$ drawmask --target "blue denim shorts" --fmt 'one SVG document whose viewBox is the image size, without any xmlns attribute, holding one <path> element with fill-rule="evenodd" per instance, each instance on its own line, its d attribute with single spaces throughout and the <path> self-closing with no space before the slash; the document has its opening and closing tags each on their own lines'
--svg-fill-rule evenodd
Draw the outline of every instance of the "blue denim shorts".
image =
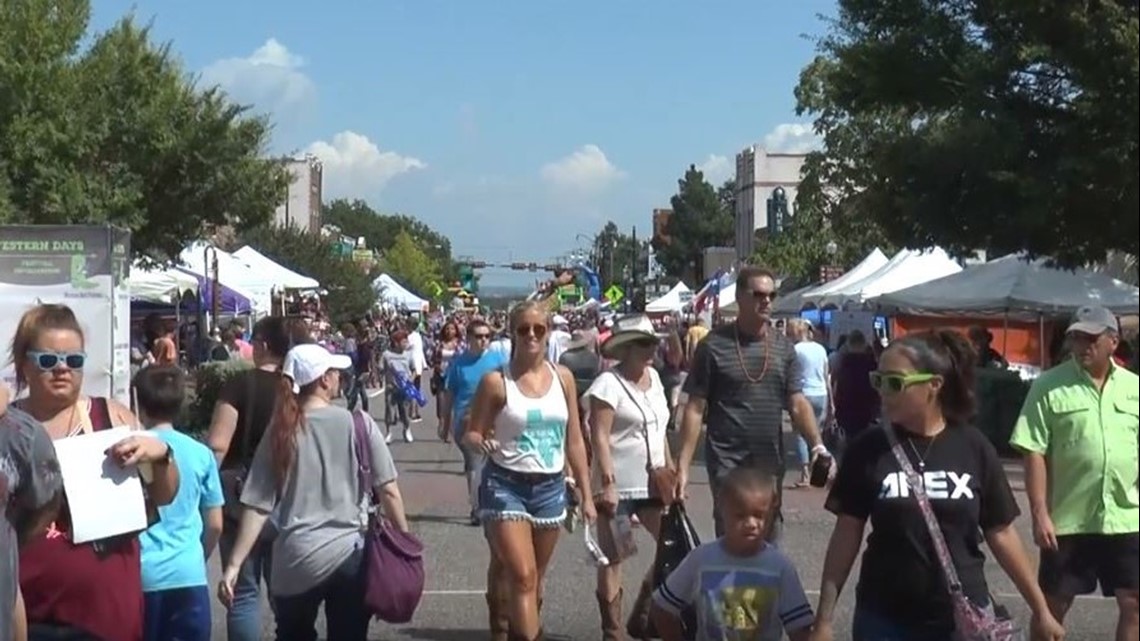
<svg viewBox="0 0 1140 641">
<path fill-rule="evenodd" d="M 518 520 L 530 521 L 534 526 L 544 528 L 561 526 L 567 515 L 567 490 L 563 473 L 543 474 L 522 473 L 508 470 L 488 460 L 484 467 L 479 488 L 479 515 L 485 521 Z"/>
</svg>

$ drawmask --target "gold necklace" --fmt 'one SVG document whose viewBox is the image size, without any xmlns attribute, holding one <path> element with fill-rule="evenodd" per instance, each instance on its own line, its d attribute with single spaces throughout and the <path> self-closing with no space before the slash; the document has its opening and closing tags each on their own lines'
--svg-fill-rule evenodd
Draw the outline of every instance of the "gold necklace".
<svg viewBox="0 0 1140 641">
<path fill-rule="evenodd" d="M 747 380 L 754 384 L 758 384 L 763 380 L 767 373 L 770 359 L 770 351 L 771 343 L 767 336 L 762 337 L 764 345 L 764 359 L 761 372 L 758 377 L 753 377 L 748 371 L 745 363 L 742 345 L 743 338 L 740 332 L 739 325 L 734 323 L 734 327 L 736 339 L 736 349 L 739 363 L 742 371 Z"/>
</svg>

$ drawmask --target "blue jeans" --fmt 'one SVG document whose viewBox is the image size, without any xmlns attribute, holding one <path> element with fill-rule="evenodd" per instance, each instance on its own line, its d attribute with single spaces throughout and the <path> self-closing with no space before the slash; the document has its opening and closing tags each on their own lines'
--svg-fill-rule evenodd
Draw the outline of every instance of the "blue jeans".
<svg viewBox="0 0 1140 641">
<path fill-rule="evenodd" d="M 566 518 L 567 510 L 566 486 L 563 473 L 548 474 L 522 473 L 506 469 L 489 460 L 484 466 L 479 491 L 479 514 L 484 521 L 527 520 L 537 527 L 560 527 Z"/>
<path fill-rule="evenodd" d="M 920 625 L 914 626 L 897 623 L 882 615 L 857 605 L 854 616 L 851 641 L 953 641 L 953 630 L 940 627 Z"/>
<path fill-rule="evenodd" d="M 348 384 L 347 391 L 345 392 L 347 407 L 350 411 L 354 410 L 358 401 L 360 402 L 361 408 L 367 415 L 370 410 L 370 403 L 369 398 L 366 392 L 365 381 L 367 374 L 353 374 Z"/>
<path fill-rule="evenodd" d="M 261 587 L 262 579 L 267 587 L 270 581 L 272 538 L 270 532 L 274 531 L 271 525 L 267 525 L 262 537 L 255 545 L 240 569 L 234 589 L 234 600 L 226 615 L 227 637 L 230 641 L 259 641 L 262 637 L 262 627 L 260 603 Z M 238 532 L 238 523 L 227 520 L 219 541 L 219 550 L 223 563 L 230 558 Z"/>
<path fill-rule="evenodd" d="M 276 641 L 314 641 L 318 638 L 315 627 L 318 611 L 323 603 L 325 612 L 327 641 L 366 641 L 371 614 L 364 606 L 365 580 L 364 549 L 363 542 L 338 569 L 322 583 L 301 594 L 273 598 L 274 608 L 276 612 Z"/>
<path fill-rule="evenodd" d="M 828 397 L 824 395 L 822 396 L 805 396 L 814 411 L 817 427 L 822 431 L 824 421 L 827 413 L 828 405 Z M 811 460 L 811 456 L 807 442 L 801 435 L 796 437 L 797 452 L 800 465 L 805 466 L 809 464 Z"/>
<path fill-rule="evenodd" d="M 144 641 L 209 641 L 211 634 L 211 596 L 209 588 L 205 585 L 156 591 L 144 593 Z"/>
</svg>

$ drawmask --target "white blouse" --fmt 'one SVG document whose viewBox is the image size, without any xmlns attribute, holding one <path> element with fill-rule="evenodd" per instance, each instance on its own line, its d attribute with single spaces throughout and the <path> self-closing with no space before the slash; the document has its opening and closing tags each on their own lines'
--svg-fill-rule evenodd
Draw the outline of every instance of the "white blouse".
<svg viewBox="0 0 1140 641">
<path fill-rule="evenodd" d="M 619 499 L 648 499 L 648 468 L 665 466 L 665 447 L 666 431 L 670 413 L 665 391 L 657 372 L 649 367 L 650 387 L 643 391 L 634 383 L 625 379 L 614 369 L 603 372 L 584 394 L 584 403 L 590 403 L 589 398 L 594 398 L 614 409 L 614 415 L 610 435 L 610 448 Z M 596 492 L 601 493 L 601 471 L 595 460 L 592 472 L 592 483 Z M 647 456 L 651 457 L 653 463 L 647 467 Z"/>
</svg>

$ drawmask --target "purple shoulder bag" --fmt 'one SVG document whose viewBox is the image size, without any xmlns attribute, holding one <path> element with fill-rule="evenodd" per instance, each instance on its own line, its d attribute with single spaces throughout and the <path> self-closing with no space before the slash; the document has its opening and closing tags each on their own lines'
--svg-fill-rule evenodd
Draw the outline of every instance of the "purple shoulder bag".
<svg viewBox="0 0 1140 641">
<path fill-rule="evenodd" d="M 367 529 L 365 541 L 365 581 L 364 602 L 366 609 L 378 618 L 389 623 L 398 624 L 410 622 L 424 593 L 425 579 L 422 544 L 414 535 L 394 529 L 379 513 L 374 494 L 371 461 L 371 444 L 366 422 L 362 413 L 353 411 L 354 433 L 354 447 L 361 495 L 360 504 L 368 509 Z"/>
</svg>

